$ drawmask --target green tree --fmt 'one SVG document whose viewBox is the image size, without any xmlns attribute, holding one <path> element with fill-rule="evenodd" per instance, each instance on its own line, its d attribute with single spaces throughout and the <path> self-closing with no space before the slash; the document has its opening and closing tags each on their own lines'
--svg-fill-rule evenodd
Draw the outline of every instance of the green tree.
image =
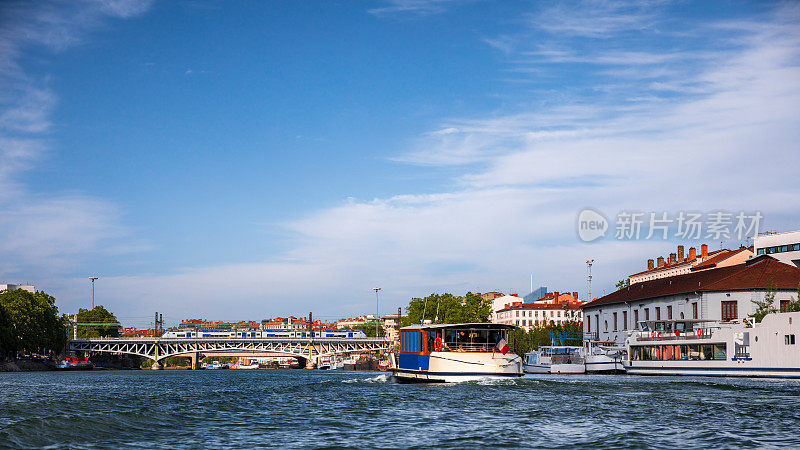
<svg viewBox="0 0 800 450">
<path fill-rule="evenodd" d="M 617 282 L 615 286 L 617 290 L 623 289 L 630 286 L 630 280 L 631 279 L 627 278 L 626 279 L 620 280 Z"/>
<path fill-rule="evenodd" d="M 101 305 L 99 305 L 90 310 L 80 308 L 77 315 L 77 323 L 119 323 L 114 314 L 110 312 Z M 119 325 L 97 326 L 83 326 L 78 326 L 78 331 L 77 336 L 81 338 L 106 337 L 119 337 Z"/>
<path fill-rule="evenodd" d="M 796 298 L 792 298 L 786 308 L 786 312 L 800 312 L 800 283 L 798 286 L 797 292 L 797 296 Z"/>
<path fill-rule="evenodd" d="M 749 317 L 753 317 L 756 323 L 760 323 L 766 315 L 777 312 L 777 310 L 774 305 L 775 293 L 771 279 L 767 284 L 763 300 L 751 300 L 756 306 L 755 310 Z"/>
<path fill-rule="evenodd" d="M 41 291 L 33 293 L 18 289 L 0 292 L 0 306 L 3 310 L 0 320 L 0 335 L 4 336 L 3 342 L 0 346 L 4 348 L 7 355 L 21 350 L 43 354 L 50 352 L 59 352 L 65 348 L 67 328 L 63 320 L 58 314 L 58 309 L 54 306 L 55 298 Z"/>
<path fill-rule="evenodd" d="M 509 333 L 509 339 L 513 345 L 515 353 L 522 355 L 541 346 L 547 346 L 552 344 L 552 335 L 555 333 L 567 333 L 572 335 L 581 336 L 583 331 L 581 322 L 567 322 L 563 324 L 557 325 L 552 323 L 542 327 L 531 328 L 529 331 L 519 330 L 515 330 Z M 582 339 L 566 340 L 565 345 L 582 345 Z"/>
<path fill-rule="evenodd" d="M 406 310 L 407 316 L 402 322 L 402 326 L 421 323 L 425 320 L 429 320 L 433 323 L 463 323 L 488 322 L 492 307 L 479 296 L 467 291 L 465 296 L 456 296 L 450 293 L 438 294 L 432 294 L 423 298 L 412 298 Z"/>
<path fill-rule="evenodd" d="M 21 350 L 21 343 L 14 330 L 13 324 L 10 315 L 4 306 L 0 303 L 0 358 L 16 354 L 17 351 Z"/>
</svg>

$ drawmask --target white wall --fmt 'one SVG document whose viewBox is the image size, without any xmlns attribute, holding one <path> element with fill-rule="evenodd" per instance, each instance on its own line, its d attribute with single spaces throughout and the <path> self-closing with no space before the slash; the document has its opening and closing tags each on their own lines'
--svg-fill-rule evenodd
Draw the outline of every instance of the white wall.
<svg viewBox="0 0 800 450">
<path fill-rule="evenodd" d="M 606 305 L 590 308 L 584 308 L 584 332 L 598 332 L 598 340 L 623 344 L 627 336 L 627 332 L 635 328 L 634 320 L 635 316 L 634 311 L 639 311 L 639 322 L 646 320 L 645 310 L 649 310 L 649 320 L 658 320 L 656 316 L 656 308 L 660 308 L 661 314 L 660 320 L 668 320 L 667 311 L 667 306 L 672 306 L 672 320 L 693 319 L 693 303 L 697 303 L 698 319 L 704 319 L 716 321 L 721 320 L 722 312 L 721 301 L 737 301 L 737 318 L 739 322 L 754 312 L 753 300 L 764 300 L 765 290 L 751 291 L 720 291 L 674 295 L 625 303 Z M 796 290 L 782 290 L 776 292 L 774 307 L 779 308 L 780 300 L 790 300 L 797 295 Z M 623 310 L 628 312 L 628 330 L 623 330 Z M 617 312 L 618 331 L 614 331 L 613 312 Z M 599 330 L 597 326 L 599 321 Z"/>
</svg>

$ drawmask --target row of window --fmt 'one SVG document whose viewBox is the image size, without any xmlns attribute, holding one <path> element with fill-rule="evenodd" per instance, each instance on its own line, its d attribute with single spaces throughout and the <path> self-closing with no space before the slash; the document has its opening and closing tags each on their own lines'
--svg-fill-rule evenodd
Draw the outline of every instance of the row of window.
<svg viewBox="0 0 800 450">
<path fill-rule="evenodd" d="M 516 310 L 514 317 L 539 317 L 539 310 L 532 310 L 524 311 Z M 548 317 L 548 311 L 549 313 L 549 317 L 562 317 L 562 310 L 543 310 L 541 316 L 542 317 Z M 563 317 L 581 317 L 581 311 L 563 311 Z M 511 311 L 507 311 L 500 314 L 500 318 L 507 318 L 511 317 Z"/>
<path fill-rule="evenodd" d="M 625 331 L 628 330 L 628 311 L 622 311 L 622 317 L 621 330 Z M 613 312 L 612 325 L 613 331 L 619 331 L 619 317 L 618 312 Z M 672 305 L 665 306 L 666 320 L 673 320 L 673 309 Z M 662 320 L 662 307 L 654 307 L 655 320 Z M 637 309 L 633 311 L 633 321 L 634 327 L 640 320 L 640 311 Z M 698 318 L 698 306 L 696 302 L 692 305 L 693 320 Z M 644 321 L 650 321 L 650 308 L 644 308 Z M 595 326 L 598 331 L 600 328 L 600 315 L 595 315 Z M 590 317 L 587 321 L 587 332 L 592 332 L 592 321 Z M 609 332 L 609 324 L 607 320 L 604 323 L 604 331 Z M 685 319 L 684 314 L 680 312 L 680 319 Z M 735 306 L 734 308 L 734 316 L 735 314 Z M 735 304 L 737 302 L 731 302 Z"/>
<path fill-rule="evenodd" d="M 631 360 L 652 361 L 693 360 L 726 360 L 726 343 L 718 344 L 706 344 L 672 345 L 635 346 L 631 347 Z"/>
<path fill-rule="evenodd" d="M 776 246 L 761 248 L 757 249 L 757 255 L 780 253 L 792 251 L 800 251 L 800 243 L 796 243 L 794 244 L 790 244 L 786 245 Z"/>
<path fill-rule="evenodd" d="M 537 320 L 528 320 L 524 319 L 522 320 L 515 320 L 515 325 L 524 327 L 529 326 L 546 326 L 548 323 L 553 324 L 559 323 L 558 324 L 565 322 L 561 320 L 550 320 L 544 319 L 540 322 L 537 318 Z"/>
</svg>

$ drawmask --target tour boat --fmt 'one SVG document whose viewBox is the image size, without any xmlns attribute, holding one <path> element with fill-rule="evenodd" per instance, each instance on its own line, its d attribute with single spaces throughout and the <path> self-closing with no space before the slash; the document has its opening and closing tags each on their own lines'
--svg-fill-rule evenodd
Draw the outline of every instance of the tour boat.
<svg viewBox="0 0 800 450">
<path fill-rule="evenodd" d="M 521 358 L 510 351 L 507 341 L 509 331 L 518 328 L 512 325 L 485 323 L 465 323 L 463 324 L 428 324 L 405 327 L 400 330 L 400 349 L 398 353 L 392 353 L 393 361 L 389 369 L 398 382 L 458 382 L 494 378 L 515 378 L 523 375 Z"/>
<path fill-rule="evenodd" d="M 525 373 L 534 374 L 552 373 L 559 374 L 581 374 L 585 372 L 583 352 L 583 347 L 575 346 L 541 346 L 536 350 L 531 351 L 525 354 L 523 369 Z"/>
<path fill-rule="evenodd" d="M 800 332 L 800 312 L 767 314 L 760 323 L 734 322 L 715 322 L 699 320 L 648 321 L 640 323 L 637 331 L 632 332 L 626 341 L 628 359 L 623 362 L 628 374 L 653 375 L 749 376 L 756 377 L 777 377 L 800 378 L 800 353 L 798 349 L 797 336 Z"/>
</svg>

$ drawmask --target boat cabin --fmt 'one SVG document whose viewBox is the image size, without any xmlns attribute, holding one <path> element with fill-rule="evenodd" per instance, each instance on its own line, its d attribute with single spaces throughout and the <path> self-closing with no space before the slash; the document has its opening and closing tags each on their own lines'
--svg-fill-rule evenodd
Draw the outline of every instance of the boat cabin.
<svg viewBox="0 0 800 450">
<path fill-rule="evenodd" d="M 429 356 L 432 352 L 459 352 L 464 353 L 499 352 L 498 345 L 501 341 L 508 341 L 508 332 L 517 328 L 512 325 L 488 323 L 472 323 L 468 324 L 448 324 L 414 325 L 400 329 L 399 367 L 421 370 L 428 370 Z"/>
</svg>

